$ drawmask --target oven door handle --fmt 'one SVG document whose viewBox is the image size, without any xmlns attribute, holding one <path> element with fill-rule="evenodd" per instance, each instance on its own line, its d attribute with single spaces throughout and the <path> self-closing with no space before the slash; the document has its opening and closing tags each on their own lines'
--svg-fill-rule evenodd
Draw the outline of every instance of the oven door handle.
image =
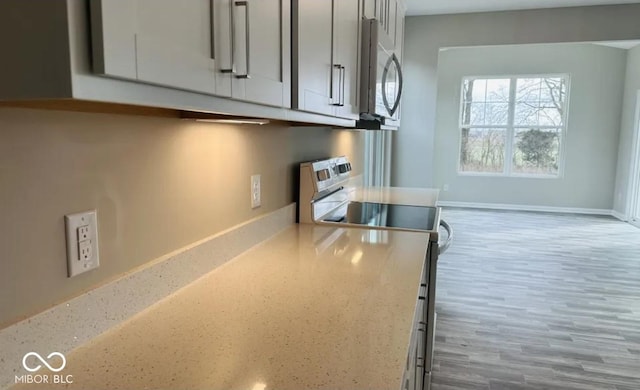
<svg viewBox="0 0 640 390">
<path fill-rule="evenodd" d="M 446 252 L 446 251 L 449 247 L 450 246 L 453 239 L 453 230 L 449 224 L 444 220 L 440 220 L 440 224 L 439 225 L 443 227 L 447 232 L 448 236 L 446 241 L 441 245 L 438 246 L 438 254 L 442 254 Z"/>
</svg>

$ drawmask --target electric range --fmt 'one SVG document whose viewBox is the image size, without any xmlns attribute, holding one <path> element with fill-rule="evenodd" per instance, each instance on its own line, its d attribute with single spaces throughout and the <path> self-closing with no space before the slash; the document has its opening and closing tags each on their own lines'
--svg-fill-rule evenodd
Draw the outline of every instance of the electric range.
<svg viewBox="0 0 640 390">
<path fill-rule="evenodd" d="M 435 340 L 435 327 L 437 315 L 435 311 L 436 281 L 438 256 L 446 251 L 453 239 L 453 230 L 440 216 L 441 210 L 432 202 L 402 202 L 408 197 L 373 197 L 377 200 L 359 198 L 358 193 L 368 192 L 366 188 L 354 186 L 351 175 L 352 165 L 345 156 L 302 163 L 300 167 L 300 179 L 298 212 L 299 222 L 334 226 L 338 228 L 361 228 L 383 230 L 400 230 L 421 232 L 429 234 L 429 243 L 424 254 L 425 260 L 417 304 L 416 323 L 412 340 L 416 340 L 410 347 L 408 361 L 414 362 L 409 370 L 409 364 L 403 380 L 409 380 L 419 389 L 429 389 L 433 358 L 433 347 Z M 440 244 L 440 226 L 447 232 L 446 239 Z M 391 188 L 375 190 L 382 193 L 395 190 Z"/>
</svg>

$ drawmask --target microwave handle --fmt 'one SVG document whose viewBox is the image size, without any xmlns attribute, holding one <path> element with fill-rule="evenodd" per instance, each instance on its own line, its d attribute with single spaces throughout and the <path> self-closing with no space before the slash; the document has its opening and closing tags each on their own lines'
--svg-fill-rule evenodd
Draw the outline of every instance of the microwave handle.
<svg viewBox="0 0 640 390">
<path fill-rule="evenodd" d="M 397 57 L 394 52 L 388 60 L 383 72 L 382 77 L 382 86 L 383 90 L 382 97 L 383 103 L 388 112 L 392 118 L 399 106 L 403 88 L 403 78 L 401 66 Z M 392 105 L 390 104 L 384 91 L 387 80 L 388 73 L 389 69 L 392 64 L 396 66 L 398 77 L 398 91 L 395 99 Z"/>
</svg>

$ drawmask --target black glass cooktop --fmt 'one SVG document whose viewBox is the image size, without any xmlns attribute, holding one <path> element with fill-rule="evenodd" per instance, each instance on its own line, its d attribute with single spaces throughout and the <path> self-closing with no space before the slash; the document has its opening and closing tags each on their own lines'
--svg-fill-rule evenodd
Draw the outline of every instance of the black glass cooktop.
<svg viewBox="0 0 640 390">
<path fill-rule="evenodd" d="M 400 205 L 394 204 L 385 204 L 365 202 L 350 202 L 324 217 L 322 221 L 327 222 L 344 223 L 382 227 L 403 229 L 424 230 L 430 231 L 435 229 L 436 207 Z"/>
</svg>

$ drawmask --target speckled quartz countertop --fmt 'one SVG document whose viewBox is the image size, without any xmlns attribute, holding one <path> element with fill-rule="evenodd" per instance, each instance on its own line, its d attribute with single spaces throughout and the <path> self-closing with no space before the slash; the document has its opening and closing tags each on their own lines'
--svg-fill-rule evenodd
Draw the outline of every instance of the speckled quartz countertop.
<svg viewBox="0 0 640 390">
<path fill-rule="evenodd" d="M 245 389 L 249 390 L 320 389 L 399 389 L 405 367 L 425 248 L 429 237 L 427 233 L 339 228 L 309 225 L 295 225 L 235 258 L 182 289 L 69 353 L 64 374 L 73 374 L 73 383 L 67 387 L 82 389 Z"/>
</svg>

